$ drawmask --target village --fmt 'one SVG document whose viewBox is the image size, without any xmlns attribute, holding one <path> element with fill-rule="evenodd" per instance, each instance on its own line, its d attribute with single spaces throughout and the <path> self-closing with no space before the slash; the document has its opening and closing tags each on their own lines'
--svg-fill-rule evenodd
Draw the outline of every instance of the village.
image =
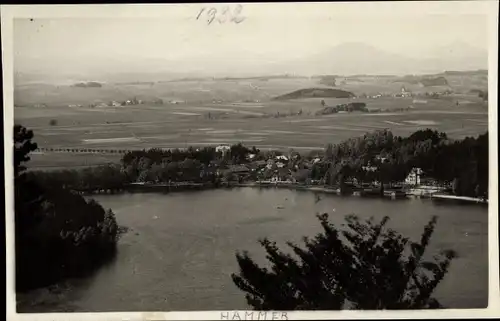
<svg viewBox="0 0 500 321">
<path fill-rule="evenodd" d="M 85 193 L 110 193 L 127 190 L 165 191 L 194 188 L 243 187 L 275 187 L 307 190 L 344 195 L 396 198 L 419 197 L 448 198 L 477 202 L 487 202 L 483 189 L 472 176 L 456 176 L 460 171 L 447 169 L 448 159 L 455 149 L 441 150 L 446 146 L 452 146 L 446 140 L 446 135 L 428 129 L 418 131 L 406 138 L 395 138 L 389 130 L 378 131 L 353 138 L 336 145 L 330 144 L 324 149 L 313 150 L 306 153 L 291 149 L 287 151 L 276 149 L 260 150 L 254 147 L 250 148 L 240 144 L 221 144 L 217 146 L 195 147 L 176 149 L 153 148 L 148 150 L 71 148 L 67 149 L 38 147 L 37 152 L 42 153 L 99 154 L 120 155 L 122 161 L 90 169 L 82 175 L 76 170 L 53 175 L 64 175 L 73 189 Z M 433 155 L 439 153 L 445 155 L 437 165 Z M 458 149 L 466 151 L 470 148 L 465 145 Z M 445 166 L 436 171 L 437 166 Z"/>
<path fill-rule="evenodd" d="M 441 184 L 429 177 L 425 177 L 423 170 L 419 168 L 413 168 L 404 181 L 391 184 L 384 187 L 385 191 L 381 191 L 381 183 L 376 180 L 369 182 L 360 182 L 353 178 L 349 180 L 341 187 L 328 185 L 324 177 L 320 177 L 314 172 L 317 167 L 329 166 L 321 155 L 314 155 L 307 157 L 302 157 L 298 152 L 291 152 L 286 155 L 270 154 L 266 160 L 255 154 L 249 154 L 244 164 L 221 166 L 215 162 L 217 176 L 221 177 L 223 184 L 234 185 L 237 181 L 237 185 L 246 186 L 252 185 L 278 187 L 310 187 L 319 191 L 332 192 L 343 195 L 350 194 L 358 196 L 379 196 L 382 192 L 384 196 L 395 198 L 405 197 L 411 195 L 425 197 L 430 197 L 439 193 L 444 193 L 451 188 L 451 184 Z M 216 151 L 226 153 L 230 150 L 230 145 L 221 145 L 216 147 Z M 377 166 L 363 166 L 363 170 L 370 172 L 377 172 Z"/>
<path fill-rule="evenodd" d="M 396 199 L 411 197 L 437 198 L 479 202 L 484 200 L 468 197 L 451 195 L 452 184 L 439 182 L 431 177 L 427 177 L 421 168 L 413 168 L 403 181 L 386 184 L 381 184 L 376 178 L 377 166 L 362 166 L 363 171 L 374 174 L 371 180 L 361 181 L 351 177 L 339 184 L 329 184 L 324 172 L 328 173 L 328 163 L 323 155 L 312 153 L 306 156 L 293 151 L 286 154 L 274 151 L 261 153 L 250 153 L 236 165 L 234 161 L 230 164 L 224 160 L 231 150 L 231 145 L 218 145 L 215 150 L 223 157 L 211 161 L 207 166 L 203 166 L 199 174 L 199 179 L 166 182 L 157 176 L 141 179 L 131 184 L 135 190 L 161 190 L 166 188 L 170 190 L 197 188 L 206 188 L 207 186 L 232 187 L 287 188 L 348 196 L 381 197 Z M 378 161 L 384 162 L 384 158 L 377 157 Z"/>
</svg>

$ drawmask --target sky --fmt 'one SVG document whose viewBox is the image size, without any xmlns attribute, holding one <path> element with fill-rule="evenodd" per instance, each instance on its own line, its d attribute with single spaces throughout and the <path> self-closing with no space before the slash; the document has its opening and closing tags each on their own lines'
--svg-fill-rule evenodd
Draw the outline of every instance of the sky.
<svg viewBox="0 0 500 321">
<path fill-rule="evenodd" d="M 104 64 L 135 61 L 139 64 L 149 60 L 160 59 L 170 62 L 169 68 L 180 68 L 201 63 L 216 65 L 218 69 L 233 68 L 236 64 L 243 69 L 252 69 L 258 64 L 291 61 L 328 51 L 340 44 L 351 42 L 367 44 L 391 53 L 416 58 L 440 55 L 443 47 L 459 44 L 465 50 L 488 50 L 487 21 L 483 15 L 465 14 L 424 14 L 384 15 L 362 14 L 340 15 L 331 10 L 316 10 L 302 14 L 298 11 L 288 11 L 256 10 L 257 6 L 243 8 L 238 16 L 243 19 L 240 23 L 230 22 L 220 23 L 215 20 L 209 25 L 203 12 L 198 21 L 196 17 L 203 6 L 192 6 L 190 10 L 185 10 L 181 13 L 152 17 L 125 17 L 118 15 L 114 18 L 83 17 L 71 18 L 27 18 L 14 20 L 14 57 L 16 70 L 27 71 L 44 67 L 80 70 L 87 68 L 102 68 Z M 224 4 L 217 4 L 218 13 L 222 12 Z M 237 6 L 231 4 L 230 8 L 233 12 Z"/>
</svg>

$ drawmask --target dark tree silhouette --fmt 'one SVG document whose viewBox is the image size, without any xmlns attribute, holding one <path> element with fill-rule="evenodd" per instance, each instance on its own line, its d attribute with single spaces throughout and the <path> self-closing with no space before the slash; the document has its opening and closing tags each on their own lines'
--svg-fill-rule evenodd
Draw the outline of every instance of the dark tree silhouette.
<svg viewBox="0 0 500 321">
<path fill-rule="evenodd" d="M 37 149 L 37 144 L 31 141 L 34 136 L 33 132 L 20 125 L 14 125 L 14 173 L 16 177 L 27 168 L 21 164 L 30 160 L 29 153 Z"/>
<path fill-rule="evenodd" d="M 305 248 L 301 248 L 292 243 L 288 243 L 297 258 L 279 250 L 275 242 L 265 239 L 260 242 L 267 252 L 267 258 L 271 264 L 271 269 L 259 267 L 246 252 L 235 254 L 240 268 L 240 273 L 231 275 L 237 287 L 246 293 L 247 302 L 257 310 L 288 310 L 391 309 L 409 309 L 440 308 L 440 303 L 431 296 L 436 287 L 444 277 L 451 261 L 456 256 L 453 251 L 448 250 L 434 257 L 434 261 L 423 261 L 424 256 L 436 223 L 435 217 L 427 224 L 419 242 L 413 242 L 390 229 L 383 229 L 390 218 L 386 217 L 376 225 L 372 218 L 362 223 L 355 215 L 346 216 L 346 227 L 342 231 L 329 222 L 327 214 L 317 215 L 324 230 L 313 239 L 304 238 Z"/>
<path fill-rule="evenodd" d="M 21 165 L 29 160 L 28 154 L 36 148 L 36 144 L 31 142 L 34 133 L 17 124 L 14 128 L 14 170 L 16 174 L 14 184 L 16 271 L 16 291 L 23 291 L 56 283 L 62 279 L 86 275 L 114 256 L 118 234 L 118 227 L 112 210 L 107 211 L 92 199 L 88 201 L 65 186 L 63 178 L 73 176 L 71 171 L 63 171 L 61 175 L 41 175 L 34 172 L 21 173 L 26 168 Z M 95 174 L 95 177 L 106 177 L 110 185 L 110 180 L 118 170 L 104 168 Z M 75 184 L 79 182 L 75 179 Z"/>
</svg>

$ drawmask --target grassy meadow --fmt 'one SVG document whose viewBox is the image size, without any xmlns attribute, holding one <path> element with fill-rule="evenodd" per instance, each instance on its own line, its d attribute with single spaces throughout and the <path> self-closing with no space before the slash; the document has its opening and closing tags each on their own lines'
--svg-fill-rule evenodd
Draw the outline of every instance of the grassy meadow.
<svg viewBox="0 0 500 321">
<path fill-rule="evenodd" d="M 316 112 L 322 109 L 321 98 L 316 98 L 276 101 L 271 98 L 300 89 L 325 86 L 318 83 L 318 79 L 300 78 L 290 78 L 263 80 L 222 80 L 157 82 L 148 84 L 105 84 L 100 88 L 79 88 L 66 85 L 33 84 L 17 85 L 15 89 L 15 122 L 34 130 L 35 140 L 41 148 L 77 148 L 100 149 L 178 148 L 240 142 L 263 149 L 273 148 L 303 151 L 322 148 L 328 143 L 333 143 L 377 129 L 389 129 L 399 135 L 406 135 L 423 128 L 430 128 L 449 133 L 450 137 L 461 138 L 486 132 L 488 123 L 487 106 L 472 89 L 487 89 L 487 81 L 483 75 L 447 75 L 448 87 L 422 87 L 416 84 L 396 82 L 390 77 L 362 77 L 339 79 L 336 88 L 352 92 L 356 95 L 367 95 L 400 93 L 402 86 L 415 93 L 435 92 L 451 89 L 454 94 L 434 99 L 428 97 L 410 98 L 393 97 L 338 99 L 324 99 L 327 106 L 353 101 L 366 102 L 368 109 L 380 109 L 379 113 L 357 113 L 316 116 Z M 47 168 L 91 165 L 119 161 L 119 155 L 56 153 L 48 152 L 32 155 L 31 167 Z M 133 106 L 88 108 L 89 104 L 103 102 L 128 100 L 134 98 L 146 101 L 162 99 L 165 104 L 157 105 L 147 103 Z M 42 103 L 46 107 L 35 107 Z"/>
</svg>

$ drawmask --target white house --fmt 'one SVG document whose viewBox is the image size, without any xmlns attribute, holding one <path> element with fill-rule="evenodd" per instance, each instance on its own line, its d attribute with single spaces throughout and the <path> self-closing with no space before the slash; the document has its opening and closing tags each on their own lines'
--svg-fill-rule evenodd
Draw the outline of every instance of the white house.
<svg viewBox="0 0 500 321">
<path fill-rule="evenodd" d="M 367 166 L 362 166 L 362 168 L 364 171 L 371 172 L 375 172 L 378 168 L 374 166 L 369 165 Z"/>
<path fill-rule="evenodd" d="M 381 162 L 383 163 L 386 162 L 387 158 L 388 157 L 383 157 L 379 155 L 375 155 L 377 156 L 375 158 Z"/>
<path fill-rule="evenodd" d="M 276 155 L 276 160 L 279 160 L 288 161 L 288 158 L 286 156 L 282 155 L 278 155 L 277 157 Z"/>
<path fill-rule="evenodd" d="M 223 156 L 229 151 L 230 151 L 231 147 L 228 145 L 220 145 L 218 146 L 217 146 L 215 150 L 217 152 L 215 153 L 221 152 Z"/>
<path fill-rule="evenodd" d="M 413 168 L 405 180 L 405 183 L 409 185 L 420 185 L 420 177 L 423 173 L 423 171 L 419 168 Z"/>
</svg>

